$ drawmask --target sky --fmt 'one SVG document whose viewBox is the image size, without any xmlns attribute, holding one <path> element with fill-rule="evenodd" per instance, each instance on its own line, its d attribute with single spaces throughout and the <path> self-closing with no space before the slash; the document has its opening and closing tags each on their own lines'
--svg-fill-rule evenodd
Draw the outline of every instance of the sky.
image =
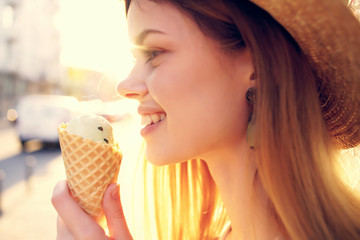
<svg viewBox="0 0 360 240">
<path fill-rule="evenodd" d="M 123 2 L 116 0 L 59 0 L 59 4 L 60 10 L 57 16 L 56 21 L 61 34 L 61 40 L 62 50 L 60 58 L 62 65 L 69 66 L 104 72 L 109 72 L 119 74 L 126 74 L 131 66 L 132 63 L 127 34 L 126 21 L 124 10 Z"/>
</svg>

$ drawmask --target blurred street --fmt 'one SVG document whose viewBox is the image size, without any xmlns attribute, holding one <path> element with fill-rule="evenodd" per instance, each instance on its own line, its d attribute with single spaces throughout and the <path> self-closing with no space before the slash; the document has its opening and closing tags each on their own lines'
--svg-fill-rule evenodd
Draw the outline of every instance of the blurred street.
<svg viewBox="0 0 360 240">
<path fill-rule="evenodd" d="M 51 150 L 42 149 L 32 152 L 21 152 L 20 144 L 17 140 L 14 129 L 8 127 L 0 130 L 1 147 L 0 154 L 0 183 L 2 188 L 0 192 L 0 209 L 2 214 L 0 218 L 0 239 L 6 240 L 17 239 L 55 239 L 56 235 L 56 214 L 51 205 L 50 201 L 53 187 L 58 180 L 65 178 L 62 163 L 60 149 Z"/>
<path fill-rule="evenodd" d="M 124 4 L 116 0 L 105 1 L 97 0 L 92 1 L 80 0 L 39 0 L 35 2 L 22 0 L 0 1 L 0 158 L 0 240 L 43 240 L 56 239 L 56 212 L 50 203 L 54 185 L 60 180 L 65 179 L 65 172 L 59 147 L 48 145 L 44 147 L 40 141 L 52 142 L 57 140 L 56 126 L 61 122 L 68 122 L 75 116 L 81 114 L 98 114 L 113 123 L 114 134 L 124 154 L 119 181 L 126 180 L 133 172 L 140 146 L 139 121 L 135 115 L 136 107 L 123 101 L 116 92 L 117 82 L 125 77 L 133 66 L 133 62 L 128 42 Z M 129 189 L 132 185 L 122 187 L 122 191 Z M 23 148 L 21 143 L 31 139 Z M 132 201 L 129 195 L 126 202 Z"/>
<path fill-rule="evenodd" d="M 0 240 L 41 240 L 56 239 L 56 213 L 51 204 L 51 197 L 54 185 L 60 180 L 65 178 L 65 172 L 59 148 L 49 149 L 34 146 L 34 150 L 27 152 L 22 152 L 15 130 L 10 126 L 0 126 L 0 189 L 0 208 L 1 212 L 0 221 Z M 114 137 L 118 138 L 119 143 L 122 148 L 125 155 L 131 159 L 135 157 L 138 151 L 137 144 L 139 139 L 133 131 L 137 123 L 134 117 L 129 115 L 124 117 L 120 122 L 114 124 Z"/>
</svg>

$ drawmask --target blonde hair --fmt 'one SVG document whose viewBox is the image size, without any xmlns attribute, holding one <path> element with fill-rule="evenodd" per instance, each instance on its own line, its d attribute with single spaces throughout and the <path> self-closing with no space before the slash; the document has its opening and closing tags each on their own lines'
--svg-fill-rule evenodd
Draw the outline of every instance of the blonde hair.
<svg viewBox="0 0 360 240">
<path fill-rule="evenodd" d="M 154 190 L 146 193 L 146 197 L 150 198 L 154 196 L 154 209 L 158 239 L 216 239 L 223 231 L 228 219 L 225 209 L 215 185 L 206 165 L 202 160 L 192 160 L 185 162 L 161 167 L 157 166 L 147 165 L 151 169 L 154 181 L 150 183 L 154 185 L 148 189 Z M 147 211 L 147 216 L 152 215 Z M 148 208 L 146 211 L 152 210 Z"/>
<path fill-rule="evenodd" d="M 283 232 L 289 239 L 360 239 L 360 200 L 358 195 L 347 186 L 338 174 L 340 153 L 338 146 L 330 136 L 324 121 L 322 111 L 323 103 L 319 101 L 319 89 L 323 88 L 321 80 L 316 77 L 302 52 L 288 34 L 281 27 L 277 28 L 271 27 L 271 31 L 267 34 L 267 44 L 256 44 L 256 35 L 248 45 L 257 57 L 271 45 L 273 53 L 269 58 L 259 57 L 255 60 L 258 77 L 258 92 L 256 108 L 256 148 L 255 153 L 258 166 L 258 173 Z"/>
<path fill-rule="evenodd" d="M 360 203 L 359 192 L 344 181 L 339 171 L 343 164 L 341 152 L 328 131 L 323 118 L 322 108 L 326 107 L 326 95 L 319 97 L 319 93 L 327 93 L 322 80 L 317 77 L 298 45 L 281 25 L 268 14 L 248 1 L 225 1 L 209 1 L 205 4 L 185 0 L 183 1 L 165 1 L 175 5 L 192 16 L 203 32 L 217 40 L 231 52 L 246 47 L 252 52 L 257 79 L 257 95 L 253 114 L 255 118 L 255 141 L 254 160 L 258 166 L 256 178 L 260 180 L 269 198 L 269 204 L 284 236 L 289 239 L 360 239 Z M 200 160 L 191 160 L 187 162 L 161 167 L 156 167 L 144 161 L 145 185 L 151 190 L 145 190 L 145 199 L 152 203 L 154 208 L 148 207 L 145 212 L 150 227 L 152 220 L 156 222 L 156 234 L 152 236 L 156 239 L 217 239 L 228 224 L 229 220 L 215 184 L 205 163 Z M 127 10 L 132 1 L 126 0 Z M 354 161 L 358 167 L 359 162 Z"/>
</svg>

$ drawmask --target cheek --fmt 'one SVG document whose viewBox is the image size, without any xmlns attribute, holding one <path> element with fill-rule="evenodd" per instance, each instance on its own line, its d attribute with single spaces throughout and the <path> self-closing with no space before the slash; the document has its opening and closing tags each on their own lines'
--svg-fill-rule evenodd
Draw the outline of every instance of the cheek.
<svg viewBox="0 0 360 240">
<path fill-rule="evenodd" d="M 209 149 L 221 148 L 232 145 L 237 144 L 238 142 L 243 140 L 246 132 L 247 124 L 247 106 L 245 101 L 240 97 L 241 93 L 240 92 L 235 95 L 229 92 L 227 94 L 215 96 L 211 99 L 208 99 L 209 110 L 201 112 L 200 115 L 202 117 L 201 121 L 198 121 L 194 129 L 201 129 L 202 139 L 206 141 Z"/>
<path fill-rule="evenodd" d="M 162 84 L 161 91 L 157 92 L 156 96 L 159 104 L 163 107 L 167 114 L 166 128 L 160 138 L 149 147 L 148 154 L 148 159 L 155 159 L 162 164 L 172 161 L 178 162 L 202 156 L 211 151 L 229 145 L 233 145 L 244 139 L 247 125 L 247 106 L 245 101 L 239 96 L 246 94 L 241 91 L 235 91 L 232 86 L 225 87 L 224 83 L 214 84 L 209 84 L 210 78 L 205 81 L 190 81 L 191 78 L 196 78 L 196 75 L 187 75 L 185 80 L 181 79 L 179 74 L 172 78 L 172 84 L 168 84 L 166 81 Z"/>
<path fill-rule="evenodd" d="M 188 93 L 186 92 L 194 91 L 201 80 L 197 74 L 193 74 L 191 70 L 191 65 L 188 67 L 180 61 L 165 63 L 153 72 L 149 79 L 147 84 L 150 92 L 152 93 L 152 97 L 157 98 L 162 102 L 171 100 L 175 96 Z"/>
<path fill-rule="evenodd" d="M 208 153 L 217 149 L 236 144 L 246 139 L 246 131 L 248 115 L 248 111 L 245 96 L 246 87 L 243 81 L 238 81 L 234 79 L 225 71 L 219 67 L 217 60 L 199 59 L 185 62 L 164 65 L 154 71 L 148 82 L 149 91 L 152 97 L 165 111 L 167 114 L 166 124 L 156 140 L 149 142 L 147 152 L 148 159 L 157 165 L 183 161 L 194 158 L 204 156 Z"/>
</svg>

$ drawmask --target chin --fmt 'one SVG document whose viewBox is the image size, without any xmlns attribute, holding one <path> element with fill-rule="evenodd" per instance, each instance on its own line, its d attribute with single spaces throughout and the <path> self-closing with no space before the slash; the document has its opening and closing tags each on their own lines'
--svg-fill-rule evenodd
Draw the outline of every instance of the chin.
<svg viewBox="0 0 360 240">
<path fill-rule="evenodd" d="M 176 156 L 169 154 L 163 153 L 165 152 L 160 153 L 156 153 L 152 152 L 148 149 L 146 149 L 146 157 L 147 161 L 156 166 L 162 166 L 179 163 L 187 161 L 189 159 Z"/>
</svg>

